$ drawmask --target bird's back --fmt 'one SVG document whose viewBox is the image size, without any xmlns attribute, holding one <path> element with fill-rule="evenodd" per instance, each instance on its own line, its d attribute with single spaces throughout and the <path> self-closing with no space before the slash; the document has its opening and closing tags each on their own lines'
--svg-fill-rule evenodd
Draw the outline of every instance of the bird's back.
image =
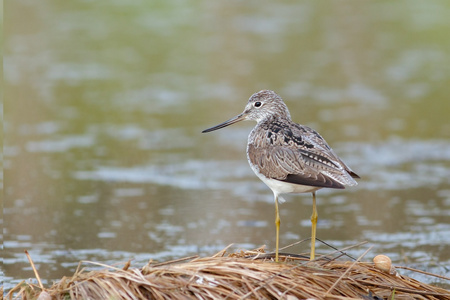
<svg viewBox="0 0 450 300">
<path fill-rule="evenodd" d="M 359 178 L 334 152 L 322 137 L 314 130 L 309 127 L 292 122 L 290 119 L 276 118 L 269 118 L 266 120 L 258 123 L 249 135 L 247 151 L 248 160 L 254 170 L 267 178 L 273 179 L 288 183 L 307 186 L 335 188 L 344 188 L 344 186 L 352 186 L 358 183 L 352 178 Z"/>
</svg>

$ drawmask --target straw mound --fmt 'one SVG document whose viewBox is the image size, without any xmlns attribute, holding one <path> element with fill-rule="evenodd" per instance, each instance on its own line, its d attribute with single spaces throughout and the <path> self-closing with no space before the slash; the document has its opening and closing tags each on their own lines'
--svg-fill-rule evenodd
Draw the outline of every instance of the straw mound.
<svg viewBox="0 0 450 300">
<path fill-rule="evenodd" d="M 8 294 L 6 298 L 29 299 L 63 299 L 265 299 L 305 299 L 309 298 L 322 299 L 326 298 L 335 299 L 450 299 L 450 292 L 397 274 L 392 275 L 376 268 L 373 263 L 338 261 L 331 259 L 323 259 L 313 262 L 303 259 L 294 259 L 283 257 L 284 263 L 275 263 L 267 256 L 261 259 L 263 250 L 226 254 L 226 249 L 211 257 L 199 258 L 189 258 L 158 264 L 149 263 L 141 269 L 124 267 L 123 269 L 92 263 L 97 266 L 105 266 L 103 270 L 89 271 L 79 270 L 70 278 L 64 277 L 52 287 L 43 291 L 37 285 L 23 284 L 19 285 Z"/>
</svg>

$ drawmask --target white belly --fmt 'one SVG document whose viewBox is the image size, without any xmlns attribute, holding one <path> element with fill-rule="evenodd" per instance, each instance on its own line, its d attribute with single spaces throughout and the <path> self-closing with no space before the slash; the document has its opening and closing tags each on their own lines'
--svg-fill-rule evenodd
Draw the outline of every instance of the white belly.
<svg viewBox="0 0 450 300">
<path fill-rule="evenodd" d="M 251 163 L 250 165 L 255 174 L 273 191 L 273 193 L 277 195 L 293 193 L 302 193 L 313 192 L 321 188 L 319 187 L 294 184 L 277 180 L 268 178 L 261 174 Z"/>
</svg>

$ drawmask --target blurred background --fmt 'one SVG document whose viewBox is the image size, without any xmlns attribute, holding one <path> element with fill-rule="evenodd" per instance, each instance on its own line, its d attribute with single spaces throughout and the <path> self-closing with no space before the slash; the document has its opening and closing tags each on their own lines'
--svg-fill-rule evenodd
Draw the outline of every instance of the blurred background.
<svg viewBox="0 0 450 300">
<path fill-rule="evenodd" d="M 340 249 L 367 240 L 368 244 L 348 252 L 359 257 L 370 245 L 375 247 L 363 260 L 369 261 L 380 252 L 390 256 L 395 263 L 446 276 L 450 275 L 450 37 L 450 1 L 270 1 L 132 1 L 106 0 L 94 1 L 19 0 L 5 1 L 4 24 L 4 151 L 3 280 L 7 289 L 21 281 L 35 276 L 22 250 L 28 249 L 45 284 L 73 274 L 80 260 L 89 260 L 111 264 L 131 261 L 138 268 L 151 259 L 162 261 L 196 254 L 211 255 L 234 242 L 233 249 L 250 249 L 265 245 L 268 252 L 275 248 L 274 206 L 272 192 L 253 174 L 245 158 L 246 139 L 254 123 L 241 123 L 206 135 L 199 132 L 241 113 L 250 95 L 262 89 L 273 89 L 286 101 L 294 121 L 317 129 L 340 156 L 361 178 L 358 186 L 342 190 L 322 190 L 318 192 L 318 238 Z M 281 209 L 281 246 L 310 237 L 311 194 L 287 195 Z M 441 279 L 401 271 L 421 281 L 450 286 Z M 293 253 L 309 252 L 309 242 L 287 249 Z M 331 249 L 319 243 L 318 253 L 325 253 Z"/>
</svg>

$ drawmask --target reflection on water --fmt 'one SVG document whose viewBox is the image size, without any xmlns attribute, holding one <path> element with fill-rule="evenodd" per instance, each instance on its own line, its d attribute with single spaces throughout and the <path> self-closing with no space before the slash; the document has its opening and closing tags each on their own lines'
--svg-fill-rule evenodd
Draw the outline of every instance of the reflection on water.
<svg viewBox="0 0 450 300">
<path fill-rule="evenodd" d="M 274 89 L 285 99 L 294 121 L 312 126 L 322 134 L 340 156 L 362 177 L 358 186 L 344 190 L 319 190 L 318 195 L 318 237 L 336 247 L 346 247 L 364 240 L 375 246 L 367 260 L 380 253 L 388 254 L 395 263 L 449 276 L 450 250 L 450 135 L 448 85 L 450 59 L 448 55 L 449 3 L 443 2 L 426 3 L 411 0 L 407 8 L 397 3 L 345 1 L 331 6 L 324 2 L 299 3 L 292 1 L 261 6 L 251 2 L 198 2 L 194 4 L 176 1 L 126 4 L 113 2 L 72 3 L 47 1 L 36 3 L 23 0 L 10 3 L 6 17 L 5 70 L 5 103 L 4 265 L 6 288 L 33 275 L 22 249 L 28 249 L 46 283 L 73 273 L 80 260 L 94 260 L 112 264 L 132 260 L 133 265 L 140 266 L 150 259 L 165 260 L 194 254 L 209 255 L 234 242 L 236 248 L 274 247 L 274 207 L 271 191 L 256 178 L 246 162 L 245 149 L 247 136 L 254 124 L 235 125 L 211 135 L 201 135 L 201 130 L 225 120 L 241 112 L 249 96 L 260 89 Z M 287 245 L 310 236 L 311 196 L 306 195 L 288 195 L 281 208 L 281 245 Z M 448 282 L 401 271 L 420 280 L 449 286 Z M 307 252 L 310 246 L 306 243 L 290 248 L 291 252 Z M 365 246 L 348 251 L 354 256 L 360 256 Z M 328 252 L 327 246 L 319 245 L 318 252 Z"/>
</svg>

